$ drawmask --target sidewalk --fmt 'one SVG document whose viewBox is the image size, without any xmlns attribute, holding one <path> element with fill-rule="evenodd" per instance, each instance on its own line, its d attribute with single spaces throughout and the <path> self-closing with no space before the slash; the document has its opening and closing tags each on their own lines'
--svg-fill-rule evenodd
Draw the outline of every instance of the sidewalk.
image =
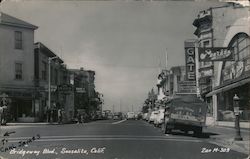
<svg viewBox="0 0 250 159">
<path fill-rule="evenodd" d="M 226 147 L 239 152 L 244 153 L 249 155 L 250 153 L 250 133 L 249 129 L 241 129 L 241 136 L 243 139 L 243 141 L 234 141 L 234 136 L 235 138 L 236 131 L 234 128 L 218 126 L 207 126 L 204 130 L 205 133 L 211 133 L 215 135 L 210 135 L 210 143 L 216 144 L 220 146 Z"/>
<path fill-rule="evenodd" d="M 7 123 L 6 126 L 25 126 L 40 125 L 59 125 L 59 123 L 57 122 L 50 122 L 52 123 L 46 122 L 34 122 L 32 123 Z"/>
</svg>

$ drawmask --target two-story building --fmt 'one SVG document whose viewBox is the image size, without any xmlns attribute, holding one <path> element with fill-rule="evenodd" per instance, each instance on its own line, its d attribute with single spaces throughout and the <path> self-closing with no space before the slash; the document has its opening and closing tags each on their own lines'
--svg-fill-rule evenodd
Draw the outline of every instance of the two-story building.
<svg viewBox="0 0 250 159">
<path fill-rule="evenodd" d="M 162 72 L 158 75 L 157 88 L 158 88 L 157 95 L 157 99 L 160 100 L 164 99 L 166 97 L 170 97 L 179 92 L 180 90 L 179 84 L 184 81 L 185 81 L 186 77 L 186 67 L 184 66 L 174 66 L 173 68 L 172 66 L 170 70 L 162 70 Z"/>
<path fill-rule="evenodd" d="M 8 111 L 12 113 L 8 116 L 8 120 L 15 121 L 35 121 L 35 100 L 34 73 L 34 31 L 39 27 L 26 22 L 11 16 L 0 12 L 0 38 L 1 36 L 0 45 L 0 94 L 5 93 L 8 97 L 9 101 L 8 106 Z"/>
<path fill-rule="evenodd" d="M 249 121 L 250 117 L 249 92 L 249 57 L 250 59 L 249 46 L 249 25 L 250 27 L 249 18 L 249 6 L 247 7 L 237 3 L 228 3 L 218 7 L 213 7 L 203 11 L 200 11 L 197 18 L 194 20 L 193 24 L 196 28 L 195 34 L 197 37 L 199 47 L 210 47 L 212 48 L 217 47 L 232 48 L 234 55 L 234 61 L 220 61 L 200 62 L 199 67 L 199 81 L 201 88 L 201 94 L 206 101 L 212 105 L 212 114 L 215 124 L 225 124 L 234 125 L 233 120 L 234 120 L 233 109 L 233 98 L 236 93 L 241 98 L 240 103 L 242 112 L 241 117 L 242 125 L 247 124 L 243 121 Z"/>
<path fill-rule="evenodd" d="M 90 117 L 96 116 L 95 115 L 96 111 L 100 109 L 100 103 L 97 92 L 95 90 L 95 72 L 91 70 L 85 70 L 82 68 L 78 69 L 70 69 L 71 79 L 72 83 L 74 87 L 74 100 L 75 110 L 77 111 L 85 112 Z"/>
<path fill-rule="evenodd" d="M 69 105 L 68 97 L 73 90 L 69 90 L 66 94 L 64 88 L 69 86 L 69 74 L 64 61 L 60 58 L 52 51 L 41 42 L 38 42 L 34 44 L 35 47 L 34 52 L 35 64 L 34 68 L 35 74 L 36 99 L 36 108 L 35 112 L 40 121 L 49 121 L 50 119 L 53 121 L 57 121 L 57 110 L 60 109 L 66 109 L 65 113 L 67 114 L 70 110 L 65 108 Z M 48 91 L 49 85 L 49 76 L 50 78 L 50 94 L 51 96 L 50 103 L 51 101 L 50 108 L 48 103 L 49 101 L 48 97 L 49 89 Z M 54 58 L 54 59 L 49 62 L 49 58 Z M 71 109 L 71 114 L 73 114 L 73 108 Z M 50 68 L 50 76 L 49 73 L 49 66 Z"/>
</svg>

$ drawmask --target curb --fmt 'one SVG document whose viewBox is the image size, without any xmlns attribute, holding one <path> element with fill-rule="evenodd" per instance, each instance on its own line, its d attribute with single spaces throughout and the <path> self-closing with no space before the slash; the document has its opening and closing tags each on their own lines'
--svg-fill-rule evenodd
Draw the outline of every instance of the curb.
<svg viewBox="0 0 250 159">
<path fill-rule="evenodd" d="M 232 140 L 234 139 L 229 139 L 227 140 L 215 137 L 211 137 L 211 141 L 209 141 L 209 143 L 216 144 L 216 145 L 224 147 L 229 148 L 232 150 L 242 153 L 249 155 L 249 142 L 245 141 L 241 142 L 243 143 L 241 143 L 237 141 Z M 247 143 L 245 144 L 244 142 L 245 142 Z"/>
<path fill-rule="evenodd" d="M 36 125 L 60 125 L 57 123 L 49 123 L 45 122 L 47 123 L 7 123 L 6 126 L 23 126 Z"/>
</svg>

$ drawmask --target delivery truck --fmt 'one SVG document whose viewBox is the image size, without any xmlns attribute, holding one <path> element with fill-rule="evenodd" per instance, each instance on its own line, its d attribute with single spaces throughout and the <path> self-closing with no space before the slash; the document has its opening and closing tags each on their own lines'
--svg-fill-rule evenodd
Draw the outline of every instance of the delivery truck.
<svg viewBox="0 0 250 159">
<path fill-rule="evenodd" d="M 172 130 L 180 130 L 185 132 L 186 133 L 190 132 L 188 131 L 193 131 L 196 136 L 197 134 L 197 136 L 202 134 L 202 130 L 205 125 L 206 116 L 207 104 L 204 102 L 199 98 L 198 98 L 196 94 L 175 94 L 171 99 L 167 100 L 165 110 L 164 117 L 164 121 L 162 125 L 162 131 L 165 133 L 171 133 Z"/>
</svg>

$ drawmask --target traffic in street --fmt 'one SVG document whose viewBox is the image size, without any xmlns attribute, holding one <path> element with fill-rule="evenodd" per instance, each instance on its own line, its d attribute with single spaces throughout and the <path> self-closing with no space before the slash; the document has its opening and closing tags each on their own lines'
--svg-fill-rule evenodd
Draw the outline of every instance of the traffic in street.
<svg viewBox="0 0 250 159">
<path fill-rule="evenodd" d="M 23 158 L 32 159 L 37 158 L 41 159 L 50 158 L 66 159 L 70 158 L 74 159 L 78 158 L 123 159 L 162 159 L 166 158 L 177 159 L 211 159 L 209 158 L 218 159 L 224 158 L 231 159 L 243 159 L 247 157 L 246 155 L 232 150 L 229 148 L 216 145 L 210 143 L 210 135 L 215 135 L 204 131 L 202 136 L 196 137 L 192 133 L 186 134 L 178 130 L 174 131 L 170 134 L 164 134 L 161 129 L 154 126 L 143 120 L 101 120 L 93 122 L 80 124 L 54 125 L 21 125 L 1 127 L 1 134 L 7 141 L 1 149 L 1 157 L 10 159 Z M 6 136 L 2 135 L 7 132 L 11 133 Z"/>
</svg>

